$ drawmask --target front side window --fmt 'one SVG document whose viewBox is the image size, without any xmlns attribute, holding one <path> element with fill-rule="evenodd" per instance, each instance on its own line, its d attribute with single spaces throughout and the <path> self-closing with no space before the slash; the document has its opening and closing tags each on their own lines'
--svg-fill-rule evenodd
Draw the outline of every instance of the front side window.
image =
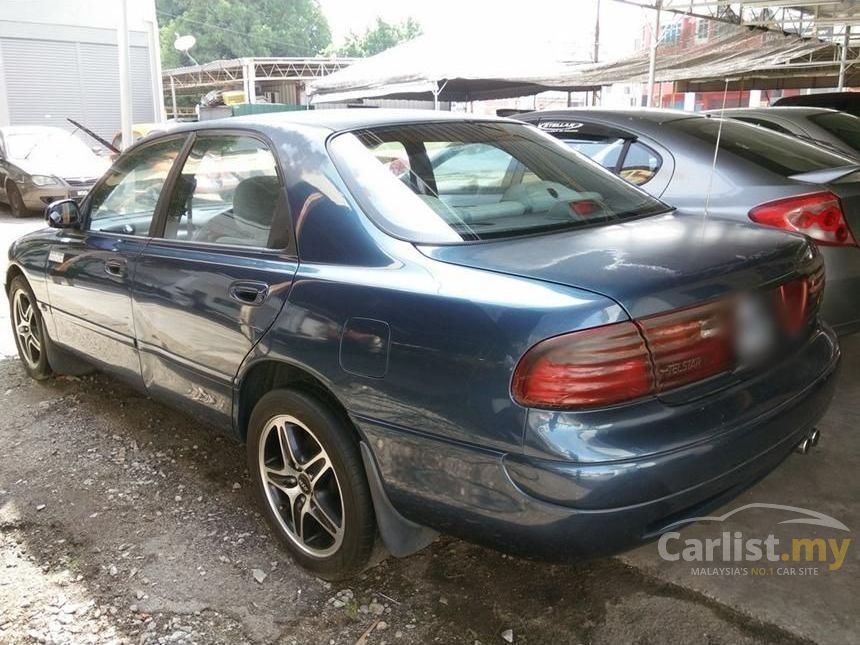
<svg viewBox="0 0 860 645">
<path fill-rule="evenodd" d="M 723 119 L 720 137 L 720 150 L 728 152 L 782 176 L 786 176 L 853 164 L 853 160 L 804 142 L 798 139 L 730 119 Z M 667 124 L 672 127 L 704 142 L 709 146 L 715 146 L 720 128 L 720 119 L 704 117 L 677 118 Z"/>
<path fill-rule="evenodd" d="M 164 237 L 170 239 L 238 246 L 267 247 L 281 191 L 274 156 L 265 144 L 256 138 L 240 135 L 200 135 L 196 140 L 178 178 L 169 202 Z"/>
<path fill-rule="evenodd" d="M 128 235 L 145 236 L 149 234 L 150 227 L 161 192 L 170 170 L 184 143 L 184 138 L 174 138 L 152 144 L 121 157 L 108 172 L 106 179 L 93 192 L 90 202 L 89 229 L 93 231 L 120 233 Z"/>
<path fill-rule="evenodd" d="M 529 126 L 499 122 L 461 122 L 383 126 L 339 134 L 328 145 L 335 164 L 364 211 L 382 228 L 396 237 L 419 243 L 447 243 L 498 238 L 609 223 L 670 210 L 665 204 L 630 185 L 567 148 L 563 144 Z M 388 142 L 399 142 L 408 153 L 408 170 L 395 173 L 373 152 Z"/>
</svg>

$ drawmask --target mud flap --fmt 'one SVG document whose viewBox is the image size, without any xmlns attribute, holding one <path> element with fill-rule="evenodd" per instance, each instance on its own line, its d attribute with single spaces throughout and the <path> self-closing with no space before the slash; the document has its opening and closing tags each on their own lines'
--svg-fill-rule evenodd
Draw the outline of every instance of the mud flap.
<svg viewBox="0 0 860 645">
<path fill-rule="evenodd" d="M 392 505 L 384 489 L 380 476 L 370 449 L 363 440 L 360 444 L 361 454 L 368 481 L 379 530 L 383 543 L 390 554 L 396 557 L 405 557 L 423 549 L 435 540 L 438 535 L 436 531 L 415 523 L 403 517 Z"/>
</svg>

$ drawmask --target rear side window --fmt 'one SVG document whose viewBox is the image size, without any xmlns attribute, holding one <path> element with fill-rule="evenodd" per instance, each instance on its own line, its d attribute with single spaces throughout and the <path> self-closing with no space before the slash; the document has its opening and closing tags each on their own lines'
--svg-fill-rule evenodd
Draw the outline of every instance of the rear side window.
<svg viewBox="0 0 860 645">
<path fill-rule="evenodd" d="M 628 140 L 621 138 L 603 138 L 599 139 L 565 138 L 564 143 L 587 156 L 607 168 L 616 172 L 625 180 L 635 185 L 643 185 L 653 178 L 663 163 L 658 153 L 643 143 L 636 141 L 632 141 L 624 147 Z"/>
<path fill-rule="evenodd" d="M 745 117 L 730 117 L 743 122 L 762 127 L 783 134 L 793 134 L 790 130 L 776 123 L 766 120 L 760 118 L 743 116 Z"/>
<path fill-rule="evenodd" d="M 785 176 L 848 165 L 854 163 L 851 159 L 825 150 L 792 137 L 730 119 L 723 119 L 720 140 L 720 150 L 728 152 L 780 175 Z M 668 125 L 704 142 L 710 147 L 715 146 L 721 119 L 704 117 L 690 117 L 673 120 Z"/>
<path fill-rule="evenodd" d="M 624 139 L 620 138 L 590 138 L 566 137 L 562 139 L 567 145 L 590 158 L 605 167 L 611 169 L 615 169 L 618 163 L 619 157 L 624 146 Z"/>
<path fill-rule="evenodd" d="M 328 145 L 335 164 L 363 210 L 382 228 L 398 238 L 420 243 L 449 243 L 506 237 L 605 224 L 671 210 L 665 204 L 619 179 L 598 165 L 572 152 L 566 145 L 528 126 L 503 122 L 435 123 L 366 128 L 335 136 Z M 384 144 L 399 141 L 408 153 L 410 170 L 397 174 L 376 153 Z"/>
<path fill-rule="evenodd" d="M 860 151 L 860 118 L 841 112 L 828 112 L 810 116 L 809 120 L 829 132 L 852 148 L 856 150 Z"/>
<path fill-rule="evenodd" d="M 632 141 L 629 146 L 624 156 L 623 162 L 619 171 L 620 176 L 634 185 L 642 185 L 648 182 L 655 176 L 662 164 L 662 160 L 659 154 L 647 145 L 637 141 Z"/>
<path fill-rule="evenodd" d="M 169 203 L 164 238 L 236 246 L 267 247 L 280 195 L 280 186 L 274 156 L 264 143 L 253 137 L 238 135 L 198 136 L 182 169 Z"/>
</svg>

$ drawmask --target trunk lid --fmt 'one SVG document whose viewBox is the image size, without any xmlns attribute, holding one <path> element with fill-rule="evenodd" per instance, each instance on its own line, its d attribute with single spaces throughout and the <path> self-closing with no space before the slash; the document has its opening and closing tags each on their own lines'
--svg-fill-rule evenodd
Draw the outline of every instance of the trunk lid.
<svg viewBox="0 0 860 645">
<path fill-rule="evenodd" d="M 689 306 L 734 292 L 780 282 L 800 273 L 802 268 L 814 259 L 809 244 L 803 236 L 757 225 L 704 218 L 677 212 L 579 230 L 480 243 L 443 246 L 418 246 L 421 252 L 439 261 L 552 282 L 590 291 L 611 298 L 623 307 L 633 319 Z"/>
</svg>

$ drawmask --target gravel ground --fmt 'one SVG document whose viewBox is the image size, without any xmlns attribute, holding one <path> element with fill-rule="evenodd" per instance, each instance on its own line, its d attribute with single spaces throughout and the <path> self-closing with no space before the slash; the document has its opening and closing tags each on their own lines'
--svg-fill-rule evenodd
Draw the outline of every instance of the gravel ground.
<svg viewBox="0 0 860 645">
<path fill-rule="evenodd" d="M 406 560 L 388 559 L 348 584 L 332 585 L 302 572 L 275 544 L 252 502 L 242 447 L 186 417 L 116 383 L 104 375 L 32 382 L 15 359 L 0 360 L 0 619 L 0 643 L 361 643 L 365 644 L 464 643 L 793 643 L 802 642 L 774 625 L 761 623 L 695 592 L 659 580 L 614 558 L 569 567 L 523 561 L 446 537 Z M 0 215 L 1 251 L 24 227 L 37 228 L 38 220 L 22 224 Z M 0 350 L 10 344 L 5 302 L 0 317 Z"/>
<path fill-rule="evenodd" d="M 608 643 L 629 642 L 782 643 L 798 641 L 773 626 L 759 624 L 700 596 L 645 576 L 617 560 L 608 559 L 575 566 L 555 566 L 519 560 L 445 537 L 410 559 L 388 559 L 349 584 L 332 585 L 305 574 L 275 545 L 252 502 L 242 446 L 102 376 L 61 378 L 38 384 L 28 379 L 15 360 L 0 361 L 0 389 L 5 417 L 0 434 L 0 642 L 257 643 L 503 643 L 508 629 L 516 643 Z"/>
</svg>

